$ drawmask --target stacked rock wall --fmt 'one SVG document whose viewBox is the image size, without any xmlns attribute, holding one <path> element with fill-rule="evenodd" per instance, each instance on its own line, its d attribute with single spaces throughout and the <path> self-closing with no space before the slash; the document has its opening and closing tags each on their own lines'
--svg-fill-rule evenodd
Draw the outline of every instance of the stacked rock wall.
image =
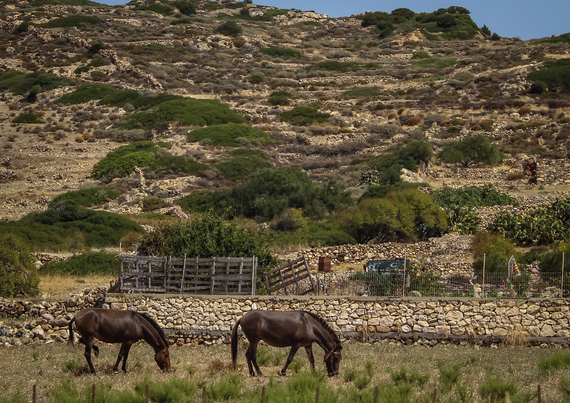
<svg viewBox="0 0 570 403">
<path fill-rule="evenodd" d="M 511 335 L 523 335 L 530 340 L 535 339 L 544 342 L 566 342 L 570 334 L 569 324 L 570 300 L 565 299 L 429 298 L 394 298 L 299 297 L 273 297 L 269 296 L 247 297 L 223 297 L 163 295 L 107 294 L 106 303 L 110 308 L 138 310 L 148 313 L 164 328 L 172 341 L 179 345 L 201 343 L 222 343 L 228 336 L 236 320 L 249 310 L 306 310 L 314 312 L 325 318 L 332 328 L 346 338 L 382 338 L 388 335 L 395 335 L 400 338 L 441 340 L 458 339 L 475 341 L 484 339 L 503 340 Z M 37 342 L 61 342 L 67 340 L 67 323 L 77 311 L 84 308 L 87 304 L 71 302 L 61 303 L 28 303 L 0 300 L 0 310 L 4 317 L 15 314 L 26 317 L 25 321 L 4 321 L 0 326 L 0 344 L 5 346 L 27 344 Z"/>
</svg>

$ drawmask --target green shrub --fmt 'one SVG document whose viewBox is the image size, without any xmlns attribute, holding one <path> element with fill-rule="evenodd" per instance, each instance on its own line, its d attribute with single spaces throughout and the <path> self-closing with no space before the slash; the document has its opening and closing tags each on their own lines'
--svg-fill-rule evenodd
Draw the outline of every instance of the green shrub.
<svg viewBox="0 0 570 403">
<path fill-rule="evenodd" d="M 16 296 L 33 295 L 38 293 L 39 278 L 32 255 L 25 242 L 17 235 L 4 232 L 0 226 L 0 297 L 7 298 L 11 298 Z"/>
<path fill-rule="evenodd" d="M 235 211 L 233 205 L 233 201 L 230 190 L 226 188 L 226 190 L 212 191 L 207 190 L 187 195 L 176 200 L 176 203 L 182 207 L 185 211 L 195 213 L 204 213 L 211 212 L 220 216 L 233 216 Z"/>
<path fill-rule="evenodd" d="M 540 372 L 543 376 L 549 375 L 557 370 L 570 367 L 570 353 L 556 352 L 549 356 L 540 359 L 538 365 Z"/>
<path fill-rule="evenodd" d="M 164 199 L 154 196 L 150 196 L 152 197 L 147 197 L 142 200 L 143 205 L 142 207 L 142 211 L 145 212 L 150 212 L 158 209 L 163 207 L 165 203 Z"/>
<path fill-rule="evenodd" d="M 233 37 L 237 36 L 243 32 L 243 28 L 238 24 L 234 21 L 229 20 L 214 29 L 214 33 L 219 33 L 223 35 L 229 36 L 233 36 Z"/>
<path fill-rule="evenodd" d="M 497 375 L 487 375 L 484 381 L 479 387 L 479 392 L 482 397 L 486 398 L 494 394 L 496 398 L 503 399 L 505 398 L 507 391 L 511 397 L 515 397 L 518 391 L 518 387 L 515 381 L 508 381 L 501 378 Z"/>
<path fill-rule="evenodd" d="M 99 100 L 99 104 L 103 105 L 124 107 L 129 104 L 136 109 L 143 109 L 158 105 L 164 102 L 174 100 L 180 100 L 182 97 L 165 93 L 144 92 L 135 90 L 124 90 L 118 89 L 106 84 L 83 84 L 70 93 L 64 95 L 54 102 L 66 104 L 79 104 L 94 100 Z"/>
<path fill-rule="evenodd" d="M 502 205 L 519 205 L 518 200 L 506 193 L 496 190 L 492 183 L 481 186 L 472 186 L 459 189 L 447 187 L 440 190 L 435 190 L 430 192 L 435 201 L 441 206 L 446 209 L 450 209 L 458 207 L 476 207 Z"/>
<path fill-rule="evenodd" d="M 567 93 L 570 92 L 570 58 L 560 59 L 546 65 L 537 71 L 531 72 L 528 77 L 534 83 L 543 82 L 549 90 L 560 90 Z"/>
<path fill-rule="evenodd" d="M 357 63 L 351 62 L 342 62 L 335 60 L 328 60 L 316 63 L 315 63 L 306 67 L 306 71 L 314 71 L 318 70 L 329 71 L 340 73 L 344 73 L 355 72 L 362 68 Z"/>
<path fill-rule="evenodd" d="M 58 384 L 50 386 L 47 392 L 48 395 L 54 402 L 63 403 L 87 402 L 92 400 L 92 384 L 90 383 L 80 387 L 71 379 L 61 379 Z M 98 401 L 109 403 L 143 403 L 145 400 L 144 396 L 136 395 L 132 390 L 118 390 L 109 383 L 102 382 L 95 385 L 95 393 Z M 78 369 L 73 372 L 79 372 Z"/>
<path fill-rule="evenodd" d="M 187 135 L 188 140 L 195 142 L 207 139 L 211 140 L 212 144 L 224 146 L 237 146 L 239 142 L 238 139 L 244 139 L 250 142 L 256 143 L 267 144 L 269 139 L 266 133 L 262 131 L 243 124 L 230 123 L 226 124 L 218 124 L 211 126 L 194 130 Z"/>
<path fill-rule="evenodd" d="M 186 402 L 196 395 L 199 389 L 196 381 L 184 379 L 176 378 L 164 381 L 154 381 L 146 377 L 144 380 L 135 384 L 134 390 L 141 398 L 145 397 L 146 392 L 146 388 L 148 385 L 148 395 L 150 401 L 155 402 Z"/>
<path fill-rule="evenodd" d="M 284 91 L 278 91 L 270 94 L 268 98 L 268 101 L 270 105 L 281 106 L 290 104 L 290 99 L 293 95 L 291 93 Z"/>
<path fill-rule="evenodd" d="M 148 110 L 136 113 L 129 116 L 122 122 L 122 127 L 129 130 L 136 129 L 146 129 L 154 127 L 158 123 L 162 123 L 169 122 L 176 123 L 181 126 L 204 126 L 234 123 L 242 123 L 245 119 L 236 112 L 230 109 L 225 105 L 216 100 L 212 100 L 185 98 L 163 102 Z"/>
<path fill-rule="evenodd" d="M 362 87 L 358 87 L 345 91 L 340 95 L 344 98 L 365 98 L 374 97 L 379 95 L 383 92 L 379 86 L 364 86 Z"/>
<path fill-rule="evenodd" d="M 267 154 L 260 150 L 237 149 L 230 152 L 230 158 L 215 165 L 215 168 L 223 178 L 234 180 L 238 180 L 247 178 L 250 175 L 260 169 L 265 168 L 270 168 L 272 165 Z"/>
<path fill-rule="evenodd" d="M 110 200 L 116 199 L 121 193 L 116 189 L 105 187 L 93 187 L 75 191 L 71 191 L 58 195 L 51 201 L 50 205 L 63 201 L 70 201 L 80 206 L 87 207 L 96 205 L 100 205 Z"/>
<path fill-rule="evenodd" d="M 319 112 L 317 108 L 312 107 L 308 106 L 295 106 L 292 110 L 281 113 L 280 117 L 282 121 L 287 122 L 294 124 L 301 125 L 308 125 L 316 122 L 321 123 L 325 122 L 330 116 L 330 114 L 324 113 Z"/>
<path fill-rule="evenodd" d="M 445 146 L 438 156 L 443 162 L 450 163 L 460 163 L 465 167 L 472 164 L 481 163 L 487 165 L 496 165 L 502 161 L 505 157 L 503 153 L 499 151 L 498 147 L 492 143 L 490 138 L 486 136 L 477 135 L 468 137 L 463 140 L 451 142 Z"/>
<path fill-rule="evenodd" d="M 18 221 L 6 222 L 0 222 L 0 232 L 18 234 L 28 245 L 32 245 L 36 250 L 61 250 L 80 249 L 88 247 L 118 246 L 122 237 L 131 232 L 143 232 L 142 227 L 133 221 L 118 214 L 90 210 L 68 201 L 61 201 L 45 211 L 29 214 Z"/>
<path fill-rule="evenodd" d="M 472 246 L 474 259 L 473 268 L 476 273 L 482 273 L 483 267 L 483 263 L 485 263 L 485 271 L 488 273 L 507 273 L 508 269 L 508 262 L 511 257 L 516 254 L 515 245 L 509 240 L 504 238 L 497 234 L 482 231 L 475 234 Z"/>
<path fill-rule="evenodd" d="M 15 117 L 12 122 L 15 123 L 22 123 L 26 124 L 41 123 L 42 121 L 42 115 L 34 113 L 22 113 Z"/>
<path fill-rule="evenodd" d="M 120 275 L 120 263 L 117 255 L 109 253 L 98 252 L 90 253 L 75 255 L 65 260 L 54 262 L 49 262 L 43 265 L 40 270 L 42 274 L 62 274 L 78 276 L 84 276 L 93 274 L 102 275 Z"/>
<path fill-rule="evenodd" d="M 262 83 L 265 79 L 265 75 L 263 74 L 252 74 L 250 77 L 250 82 L 253 84 L 258 84 Z"/>
<path fill-rule="evenodd" d="M 267 48 L 262 48 L 258 51 L 263 54 L 268 55 L 272 57 L 284 59 L 295 59 L 302 58 L 303 54 L 299 51 L 291 49 L 276 47 L 269 47 Z"/>
<path fill-rule="evenodd" d="M 169 16 L 173 14 L 174 12 L 174 8 L 169 5 L 164 3 L 158 2 L 153 3 L 137 5 L 136 9 L 146 11 L 152 11 L 158 14 Z"/>
<path fill-rule="evenodd" d="M 51 20 L 48 22 L 40 25 L 41 27 L 50 28 L 73 27 L 79 27 L 83 25 L 94 25 L 101 24 L 102 21 L 99 17 L 91 15 L 69 15 L 67 16 L 58 18 Z"/>
<path fill-rule="evenodd" d="M 15 71 L 0 72 L 0 90 L 7 90 L 17 95 L 23 95 L 30 92 L 34 87 L 41 88 L 38 92 L 47 91 L 70 84 L 71 80 L 38 70 L 32 73 L 23 73 Z"/>
</svg>

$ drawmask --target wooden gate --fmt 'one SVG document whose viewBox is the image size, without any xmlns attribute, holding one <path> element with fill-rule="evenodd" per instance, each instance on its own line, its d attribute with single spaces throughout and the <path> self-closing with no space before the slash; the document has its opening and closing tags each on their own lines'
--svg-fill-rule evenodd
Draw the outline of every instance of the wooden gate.
<svg viewBox="0 0 570 403">
<path fill-rule="evenodd" d="M 255 287 L 257 279 L 257 257 L 247 258 L 237 257 L 186 258 L 131 256 L 121 256 L 120 292 L 178 293 L 209 294 L 230 294 L 255 295 Z"/>
<path fill-rule="evenodd" d="M 288 262 L 264 274 L 267 291 L 270 294 L 278 290 L 282 289 L 286 295 L 290 294 L 303 295 L 316 291 L 306 258 L 302 257 L 296 260 Z M 308 282 L 303 280 L 308 279 Z"/>
</svg>

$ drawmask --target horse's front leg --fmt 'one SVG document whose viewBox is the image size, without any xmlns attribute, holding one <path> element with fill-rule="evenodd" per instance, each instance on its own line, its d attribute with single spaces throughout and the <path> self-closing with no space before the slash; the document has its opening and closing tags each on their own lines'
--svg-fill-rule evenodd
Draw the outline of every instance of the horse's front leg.
<svg viewBox="0 0 570 403">
<path fill-rule="evenodd" d="M 314 358 L 312 350 L 312 344 L 309 344 L 311 345 L 305 347 L 310 364 L 313 370 L 315 369 Z"/>
<path fill-rule="evenodd" d="M 300 346 L 296 345 L 293 345 L 290 351 L 285 364 L 281 371 L 281 375 L 283 375 L 284 376 L 288 367 L 292 361 L 294 357 Z"/>
<path fill-rule="evenodd" d="M 115 371 L 113 372 L 118 372 L 118 367 L 121 360 L 122 358 L 123 362 L 122 367 L 123 372 L 127 373 L 126 372 L 126 363 L 128 356 L 130 348 L 132 344 L 130 341 L 126 341 L 122 343 L 118 356 L 116 363 L 113 369 Z"/>
</svg>

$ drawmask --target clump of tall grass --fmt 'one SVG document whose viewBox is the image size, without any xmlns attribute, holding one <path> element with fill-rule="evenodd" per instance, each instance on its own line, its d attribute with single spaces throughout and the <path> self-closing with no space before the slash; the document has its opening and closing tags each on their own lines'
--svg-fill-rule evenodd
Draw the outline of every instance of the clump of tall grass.
<svg viewBox="0 0 570 403">
<path fill-rule="evenodd" d="M 538 364 L 539 369 L 542 375 L 547 375 L 554 371 L 562 368 L 566 368 L 570 366 L 570 353 L 555 352 L 556 353 L 548 357 L 541 358 Z"/>
</svg>

